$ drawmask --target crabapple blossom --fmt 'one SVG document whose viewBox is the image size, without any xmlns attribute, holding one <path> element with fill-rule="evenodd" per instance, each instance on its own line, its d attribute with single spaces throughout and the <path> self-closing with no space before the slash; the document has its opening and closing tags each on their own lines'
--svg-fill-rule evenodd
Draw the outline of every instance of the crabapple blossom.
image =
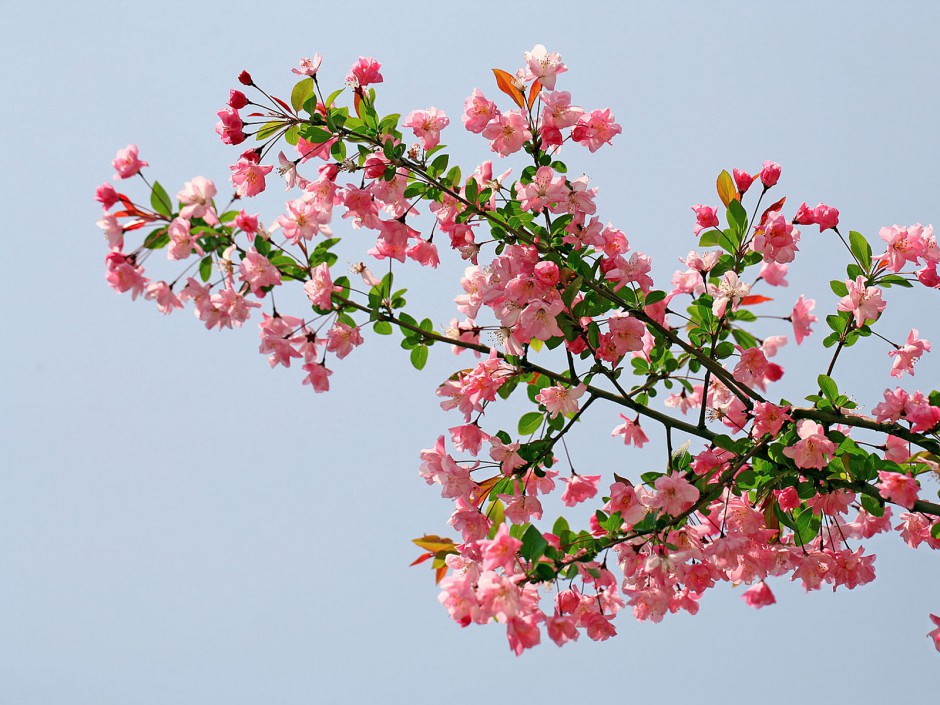
<svg viewBox="0 0 940 705">
<path fill-rule="evenodd" d="M 149 165 L 148 163 L 139 159 L 137 145 L 133 144 L 129 144 L 128 146 L 118 151 L 112 164 L 116 172 L 114 179 L 127 179 L 139 173 L 142 168 Z"/>
<path fill-rule="evenodd" d="M 423 110 L 411 111 L 401 126 L 412 128 L 415 135 L 421 142 L 424 149 L 429 150 L 437 146 L 440 141 L 440 133 L 450 122 L 445 113 L 433 107 Z"/>
<path fill-rule="evenodd" d="M 840 300 L 837 306 L 838 311 L 852 312 L 856 326 L 861 327 L 866 321 L 877 319 L 886 306 L 886 302 L 882 298 L 882 291 L 876 287 L 868 287 L 864 275 L 860 275 L 853 281 L 845 281 L 849 293 Z"/>
</svg>

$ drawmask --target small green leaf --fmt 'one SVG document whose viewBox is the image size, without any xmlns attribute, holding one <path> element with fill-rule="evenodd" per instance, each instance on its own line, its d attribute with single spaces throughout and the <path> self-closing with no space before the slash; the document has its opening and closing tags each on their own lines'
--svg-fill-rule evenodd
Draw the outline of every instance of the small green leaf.
<svg viewBox="0 0 940 705">
<path fill-rule="evenodd" d="M 428 347 L 425 345 L 420 345 L 411 350 L 410 359 L 412 364 L 417 370 L 421 370 L 425 367 L 428 357 Z"/>
<path fill-rule="evenodd" d="M 529 525 L 522 537 L 522 545 L 520 549 L 520 555 L 531 561 L 536 561 L 543 555 L 548 544 L 547 540 L 543 536 L 541 532 L 533 525 Z"/>
<path fill-rule="evenodd" d="M 390 335 L 393 331 L 393 327 L 388 321 L 380 320 L 375 322 L 373 326 L 373 330 L 378 334 L 383 335 Z"/>
<path fill-rule="evenodd" d="M 844 297 L 848 295 L 848 289 L 844 281 L 837 280 L 830 280 L 830 286 L 831 290 L 839 297 Z"/>
<path fill-rule="evenodd" d="M 747 213 L 739 200 L 732 200 L 729 204 L 727 210 L 727 217 L 729 225 L 731 225 L 739 236 L 744 234 L 747 228 Z"/>
<path fill-rule="evenodd" d="M 824 374 L 819 374 L 817 380 L 820 389 L 828 400 L 833 401 L 838 395 L 838 389 L 834 380 L 830 377 Z"/>
<path fill-rule="evenodd" d="M 850 231 L 849 235 L 850 245 L 850 249 L 852 253 L 866 271 L 870 270 L 872 253 L 871 247 L 866 238 L 861 233 L 854 231 Z"/>
<path fill-rule="evenodd" d="M 307 100 L 313 96 L 314 92 L 314 83 L 312 77 L 305 77 L 298 82 L 294 87 L 291 94 L 291 104 L 295 112 L 299 112 L 302 108 Z"/>
<path fill-rule="evenodd" d="M 518 426 L 518 431 L 520 435 L 525 436 L 535 433 L 542 424 L 543 416 L 541 412 L 534 411 L 532 412 L 528 412 L 519 419 Z"/>
<path fill-rule="evenodd" d="M 199 267 L 200 276 L 203 282 L 207 282 L 211 276 L 212 270 L 212 256 L 210 254 L 201 260 Z"/>
<path fill-rule="evenodd" d="M 709 230 L 700 236 L 699 246 L 702 248 L 715 247 L 719 245 L 719 242 L 721 233 L 717 230 Z"/>
<path fill-rule="evenodd" d="M 258 130 L 255 137 L 256 141 L 262 141 L 273 135 L 283 128 L 285 124 L 280 121 L 273 121 L 265 124 Z"/>
<path fill-rule="evenodd" d="M 154 181 L 151 194 L 151 205 L 156 212 L 168 218 L 172 218 L 172 202 L 166 191 L 158 181 Z"/>
</svg>

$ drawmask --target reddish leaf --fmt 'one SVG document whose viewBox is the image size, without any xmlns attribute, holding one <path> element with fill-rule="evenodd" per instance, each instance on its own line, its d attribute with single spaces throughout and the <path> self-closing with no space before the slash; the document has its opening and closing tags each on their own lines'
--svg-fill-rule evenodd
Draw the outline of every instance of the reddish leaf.
<svg viewBox="0 0 940 705">
<path fill-rule="evenodd" d="M 718 177 L 716 184 L 718 194 L 721 201 L 726 209 L 732 200 L 736 200 L 740 201 L 740 195 L 735 186 L 732 176 L 724 169 Z"/>
<path fill-rule="evenodd" d="M 412 567 L 422 563 L 434 557 L 434 553 L 429 552 L 421 555 L 410 564 L 409 563 L 409 567 Z"/>
<path fill-rule="evenodd" d="M 749 295 L 741 298 L 741 304 L 745 306 L 758 304 L 774 300 L 772 298 L 760 295 Z"/>
<path fill-rule="evenodd" d="M 272 96 L 273 99 L 289 113 L 293 114 L 293 111 L 291 107 L 281 99 L 275 96 Z"/>
<path fill-rule="evenodd" d="M 479 490 L 474 499 L 474 504 L 479 508 L 489 495 L 493 488 L 503 477 L 502 475 L 498 475 L 491 478 L 489 478 L 479 483 Z"/>
<path fill-rule="evenodd" d="M 354 108 L 357 116 L 361 118 L 360 110 L 360 106 L 362 98 L 361 88 L 356 88 L 354 94 Z"/>
<path fill-rule="evenodd" d="M 447 572 L 447 566 L 445 565 L 436 570 L 435 583 L 439 584 L 440 582 L 445 576 Z"/>
<path fill-rule="evenodd" d="M 499 89 L 506 94 L 511 97 L 520 109 L 524 109 L 526 104 L 524 95 L 520 89 L 516 87 L 515 81 L 515 77 L 507 72 L 499 69 L 494 68 L 492 70 L 496 78 Z"/>
<path fill-rule="evenodd" d="M 542 84 L 536 79 L 532 84 L 530 88 L 527 104 L 529 109 L 531 109 L 542 89 Z"/>
<path fill-rule="evenodd" d="M 767 208 L 762 214 L 759 223 L 757 227 L 762 228 L 766 221 L 768 215 L 773 212 L 779 212 L 782 208 L 786 201 L 786 197 L 783 197 L 778 201 Z"/>
</svg>

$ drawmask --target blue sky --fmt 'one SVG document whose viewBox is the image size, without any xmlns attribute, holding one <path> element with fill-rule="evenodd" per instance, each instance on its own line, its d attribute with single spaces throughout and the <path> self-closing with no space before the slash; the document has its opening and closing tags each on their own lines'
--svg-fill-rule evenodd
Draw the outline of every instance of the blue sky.
<svg viewBox="0 0 940 705">
<path fill-rule="evenodd" d="M 189 313 L 162 318 L 150 304 L 117 296 L 105 285 L 94 186 L 111 178 L 114 151 L 133 141 L 171 194 L 198 173 L 224 186 L 233 152 L 218 142 L 212 128 L 240 69 L 285 96 L 297 58 L 322 53 L 324 78 L 338 84 L 359 54 L 376 56 L 384 66 L 379 106 L 391 113 L 437 105 L 456 122 L 444 138 L 466 170 L 488 156 L 485 143 L 457 129 L 463 100 L 475 86 L 494 94 L 490 67 L 514 70 L 536 42 L 561 52 L 570 69 L 558 81 L 584 107 L 611 106 L 624 133 L 592 159 L 571 151 L 571 165 L 590 174 L 603 216 L 626 232 L 633 246 L 650 254 L 663 281 L 693 245 L 691 203 L 714 203 L 714 178 L 722 168 L 757 169 L 765 158 L 783 164 L 782 190 L 793 204 L 824 201 L 840 208 L 843 223 L 874 238 L 882 225 L 934 222 L 938 189 L 938 11 L 931 3 L 726 3 L 540 3 L 537 7 L 426 3 L 333 5 L 284 3 L 95 3 L 91 6 L 51 2 L 5 9 L 7 36 L 0 50 L 6 109 L 0 112 L 5 152 L 6 253 L 0 260 L 0 293 L 8 303 L 0 346 L 0 635 L 0 701 L 14 703 L 285 703 L 389 701 L 470 703 L 493 697 L 547 701 L 595 694 L 672 701 L 753 694 L 768 703 L 788 702 L 800 694 L 868 704 L 902 692 L 906 703 L 933 703 L 940 681 L 926 614 L 939 612 L 937 555 L 908 549 L 893 537 L 876 542 L 878 581 L 850 592 L 804 594 L 798 586 L 773 581 L 778 605 L 753 611 L 727 586 L 705 596 L 698 617 L 669 617 L 659 626 L 618 618 L 619 638 L 603 644 L 545 645 L 517 660 L 508 650 L 501 627 L 458 629 L 438 604 L 429 570 L 406 567 L 418 552 L 409 539 L 445 529 L 450 506 L 417 476 L 417 453 L 455 420 L 439 411 L 434 388 L 454 367 L 452 356 L 435 348 L 424 375 L 412 371 L 396 341 L 374 340 L 335 367 L 332 393 L 314 397 L 296 370 L 270 370 L 257 351 L 256 329 L 208 333 Z M 612 410 L 575 434 L 578 469 L 639 474 L 663 449 L 636 454 L 605 438 L 618 419 Z M 826 283 L 840 250 L 807 227 L 790 286 L 780 298 L 781 312 L 804 291 L 823 308 L 836 305 Z M 873 345 L 847 354 L 835 377 L 868 404 L 889 384 L 886 350 Z M 937 298 L 892 293 L 885 333 L 898 338 L 914 325 L 936 343 Z M 412 272 L 414 297 L 437 323 L 450 320 L 460 266 L 452 260 L 432 278 Z M 799 397 L 825 357 L 818 334 L 787 360 L 787 383 Z M 907 388 L 940 386 L 936 359 L 925 359 Z M 270 222 L 280 207 L 273 194 L 257 207 Z"/>
</svg>

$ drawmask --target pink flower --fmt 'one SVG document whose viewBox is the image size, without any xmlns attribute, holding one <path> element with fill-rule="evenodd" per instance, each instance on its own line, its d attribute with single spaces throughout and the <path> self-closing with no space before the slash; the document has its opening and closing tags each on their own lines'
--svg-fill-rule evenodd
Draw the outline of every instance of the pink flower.
<svg viewBox="0 0 940 705">
<path fill-rule="evenodd" d="M 265 288 L 281 285 L 281 272 L 265 257 L 252 248 L 242 258 L 239 269 L 242 279 L 247 282 L 253 294 L 259 297 L 265 297 Z"/>
<path fill-rule="evenodd" d="M 315 53 L 313 58 L 304 57 L 299 60 L 299 68 L 292 68 L 291 71 L 296 74 L 311 77 L 316 75 L 322 62 L 322 58 L 319 53 Z"/>
<path fill-rule="evenodd" d="M 590 114 L 581 116 L 572 132 L 572 140 L 587 147 L 592 153 L 597 151 L 604 143 L 610 143 L 614 136 L 622 132 L 621 126 L 614 122 L 614 118 L 609 108 L 601 110 L 594 110 Z"/>
<path fill-rule="evenodd" d="M 906 345 L 899 348 L 888 352 L 889 357 L 895 357 L 890 374 L 891 376 L 900 377 L 906 372 L 912 375 L 914 374 L 913 365 L 920 357 L 924 352 L 928 352 L 932 349 L 929 341 L 918 338 L 919 333 L 917 329 L 911 329 L 908 336 Z"/>
<path fill-rule="evenodd" d="M 928 632 L 928 637 L 934 641 L 934 645 L 938 652 L 940 649 L 940 617 L 930 614 L 929 617 L 936 627 L 936 628 Z"/>
<path fill-rule="evenodd" d="M 524 58 L 527 70 L 526 80 L 537 79 L 547 90 L 551 91 L 555 90 L 556 76 L 567 71 L 567 67 L 562 63 L 560 55 L 556 52 L 548 52 L 542 44 L 536 44 L 531 52 L 524 52 Z"/>
<path fill-rule="evenodd" d="M 217 113 L 221 120 L 215 125 L 215 130 L 224 144 L 237 145 L 245 141 L 246 136 L 243 130 L 243 123 L 237 111 L 229 106 Z"/>
<path fill-rule="evenodd" d="M 114 215 L 110 213 L 105 213 L 100 219 L 96 221 L 96 225 L 103 230 L 110 249 L 122 250 L 124 245 L 124 230 L 122 226 Z"/>
<path fill-rule="evenodd" d="M 784 489 L 775 491 L 777 502 L 782 511 L 792 511 L 801 505 L 801 500 L 795 487 L 790 486 Z"/>
<path fill-rule="evenodd" d="M 724 274 L 722 279 L 717 286 L 709 285 L 709 292 L 714 296 L 712 310 L 713 314 L 719 317 L 723 317 L 728 304 L 731 303 L 733 309 L 739 303 L 743 297 L 748 295 L 750 291 L 750 286 L 739 280 L 737 275 L 734 271 L 729 271 Z"/>
<path fill-rule="evenodd" d="M 179 309 L 183 307 L 182 303 L 165 281 L 151 282 L 147 287 L 144 295 L 145 299 L 154 300 L 157 304 L 158 310 L 162 313 L 166 315 L 170 314 L 174 309 Z"/>
<path fill-rule="evenodd" d="M 760 178 L 765 190 L 775 185 L 779 180 L 781 173 L 781 168 L 780 164 L 768 160 L 763 163 L 760 173 Z"/>
<path fill-rule="evenodd" d="M 765 582 L 761 581 L 751 587 L 742 594 L 742 599 L 744 599 L 748 606 L 759 608 L 774 604 L 776 600 L 772 592 Z"/>
<path fill-rule="evenodd" d="M 882 291 L 876 287 L 867 287 L 864 275 L 859 275 L 855 281 L 846 281 L 848 295 L 842 298 L 838 304 L 837 310 L 852 313 L 857 327 L 861 327 L 866 321 L 877 319 L 886 306 L 886 302 L 881 299 Z"/>
<path fill-rule="evenodd" d="M 248 159 L 244 155 L 234 165 L 229 166 L 232 172 L 231 181 L 238 195 L 242 197 L 252 197 L 264 191 L 266 186 L 265 175 L 274 170 L 272 165 L 261 165 L 256 161 Z"/>
<path fill-rule="evenodd" d="M 820 233 L 828 229 L 837 227 L 839 220 L 839 211 L 835 208 L 821 203 L 813 210 L 815 221 L 819 226 Z"/>
<path fill-rule="evenodd" d="M 489 122 L 498 117 L 499 111 L 495 103 L 487 99 L 479 88 L 475 88 L 472 93 L 465 101 L 462 121 L 468 131 L 478 134 L 484 130 Z"/>
<path fill-rule="evenodd" d="M 900 271 L 907 262 L 915 263 L 926 254 L 927 243 L 924 238 L 924 228 L 919 224 L 908 227 L 897 226 L 880 228 L 879 237 L 887 243 L 887 251 L 879 257 L 887 259 L 890 268 L 896 272 Z"/>
<path fill-rule="evenodd" d="M 95 197 L 98 202 L 101 203 L 104 210 L 108 210 L 116 203 L 120 200 L 120 194 L 116 191 L 112 185 L 108 183 L 104 183 L 97 188 Z"/>
<path fill-rule="evenodd" d="M 176 195 L 183 207 L 179 216 L 186 219 L 202 218 L 210 225 L 215 225 L 219 222 L 212 204 L 212 200 L 217 192 L 215 185 L 211 180 L 201 176 L 196 176 L 190 181 L 185 183 L 183 189 Z"/>
<path fill-rule="evenodd" d="M 381 64 L 375 59 L 371 57 L 360 57 L 357 62 L 350 70 L 346 78 L 347 84 L 357 87 L 363 87 L 370 84 L 383 82 L 383 78 L 380 72 Z"/>
<path fill-rule="evenodd" d="M 780 407 L 775 405 L 770 402 L 762 402 L 754 405 L 754 421 L 753 430 L 755 438 L 759 438 L 767 434 L 775 436 L 779 433 L 784 423 L 792 420 L 787 411 L 789 407 Z"/>
<path fill-rule="evenodd" d="M 311 279 L 303 285 L 304 290 L 312 304 L 317 308 L 323 310 L 330 310 L 332 307 L 331 298 L 334 288 L 327 263 L 322 263 L 311 270 Z"/>
<path fill-rule="evenodd" d="M 759 273 L 759 277 L 770 286 L 774 286 L 787 287 L 788 285 L 786 278 L 788 270 L 788 265 L 772 261 L 763 263 Z"/>
<path fill-rule="evenodd" d="M 611 436 L 623 435 L 624 445 L 634 444 L 637 448 L 642 448 L 644 444 L 648 442 L 648 438 L 641 428 L 638 415 L 633 421 L 621 413 L 620 416 L 624 423 L 614 428 L 611 433 Z"/>
<path fill-rule="evenodd" d="M 567 388 L 560 385 L 546 387 L 537 394 L 535 399 L 545 407 L 552 419 L 560 414 L 566 416 L 576 413 L 578 409 L 578 399 L 585 393 L 586 387 L 583 383 L 573 388 Z"/>
<path fill-rule="evenodd" d="M 701 204 L 696 204 L 691 207 L 696 216 L 696 225 L 694 229 L 694 233 L 697 237 L 702 230 L 720 225 L 716 209 L 717 208 Z"/>
<path fill-rule="evenodd" d="M 147 162 L 141 161 L 138 156 L 138 146 L 130 143 L 127 147 L 118 151 L 112 164 L 116 171 L 115 180 L 129 178 L 139 173 L 142 167 L 150 165 Z"/>
<path fill-rule="evenodd" d="M 305 385 L 309 384 L 316 393 L 320 393 L 329 391 L 329 377 L 333 372 L 327 368 L 323 364 L 316 362 L 311 362 L 303 365 L 303 369 L 308 373 L 301 384 Z"/>
<path fill-rule="evenodd" d="M 792 459 L 798 468 L 810 468 L 823 469 L 827 467 L 829 461 L 836 451 L 836 445 L 823 434 L 823 426 L 807 419 L 799 422 L 797 429 L 801 440 L 783 450 L 784 455 Z"/>
<path fill-rule="evenodd" d="M 562 478 L 566 486 L 562 496 L 562 501 L 565 506 L 571 507 L 594 497 L 597 493 L 597 487 L 600 479 L 600 475 L 593 476 L 575 475 L 569 478 Z"/>
<path fill-rule="evenodd" d="M 440 141 L 440 133 L 450 122 L 446 114 L 433 106 L 425 110 L 411 111 L 401 126 L 412 128 L 415 135 L 421 142 L 424 149 L 429 150 L 437 146 Z"/>
<path fill-rule="evenodd" d="M 700 496 L 699 490 L 680 474 L 672 474 L 658 477 L 654 484 L 656 492 L 649 503 L 649 507 L 660 508 L 666 515 L 677 516 L 690 509 Z"/>
<path fill-rule="evenodd" d="M 762 225 L 757 228 L 752 243 L 753 250 L 762 254 L 764 261 L 773 261 L 782 264 L 792 262 L 798 249 L 796 244 L 799 240 L 799 233 L 786 219 L 780 212 L 770 212 L 766 217 Z"/>
<path fill-rule="evenodd" d="M 501 568 L 508 572 L 512 572 L 517 553 L 522 545 L 521 541 L 510 536 L 507 523 L 501 523 L 493 539 L 484 542 L 482 566 L 483 570 L 490 571 Z"/>
<path fill-rule="evenodd" d="M 817 317 L 809 313 L 815 308 L 815 300 L 811 299 L 807 299 L 801 294 L 791 313 L 791 320 L 794 330 L 794 335 L 798 346 L 807 337 L 812 333 L 811 324 L 817 321 Z"/>
<path fill-rule="evenodd" d="M 482 132 L 483 137 L 491 141 L 490 146 L 492 150 L 504 157 L 519 151 L 524 143 L 532 139 L 532 134 L 523 115 L 518 110 L 499 115 L 488 123 Z"/>
<path fill-rule="evenodd" d="M 249 215 L 245 210 L 241 210 L 234 220 L 236 227 L 237 227 L 248 235 L 255 235 L 259 229 L 259 215 Z"/>
<path fill-rule="evenodd" d="M 363 342 L 359 327 L 352 327 L 342 322 L 337 322 L 327 333 L 327 350 L 336 354 L 338 359 L 343 359 L 351 352 L 353 348 L 362 344 Z"/>
<path fill-rule="evenodd" d="M 881 494 L 885 499 L 911 510 L 918 499 L 919 485 L 916 479 L 908 475 L 887 471 L 877 471 L 880 481 L 877 486 Z"/>
<path fill-rule="evenodd" d="M 737 169 L 733 169 L 733 178 L 737 189 L 742 196 L 746 193 L 752 184 L 756 177 L 757 176 L 752 176 L 746 172 Z"/>
<path fill-rule="evenodd" d="M 228 102 L 228 106 L 236 110 L 238 110 L 246 106 L 249 102 L 245 94 L 240 91 L 234 89 L 230 89 L 230 97 Z"/>
</svg>

